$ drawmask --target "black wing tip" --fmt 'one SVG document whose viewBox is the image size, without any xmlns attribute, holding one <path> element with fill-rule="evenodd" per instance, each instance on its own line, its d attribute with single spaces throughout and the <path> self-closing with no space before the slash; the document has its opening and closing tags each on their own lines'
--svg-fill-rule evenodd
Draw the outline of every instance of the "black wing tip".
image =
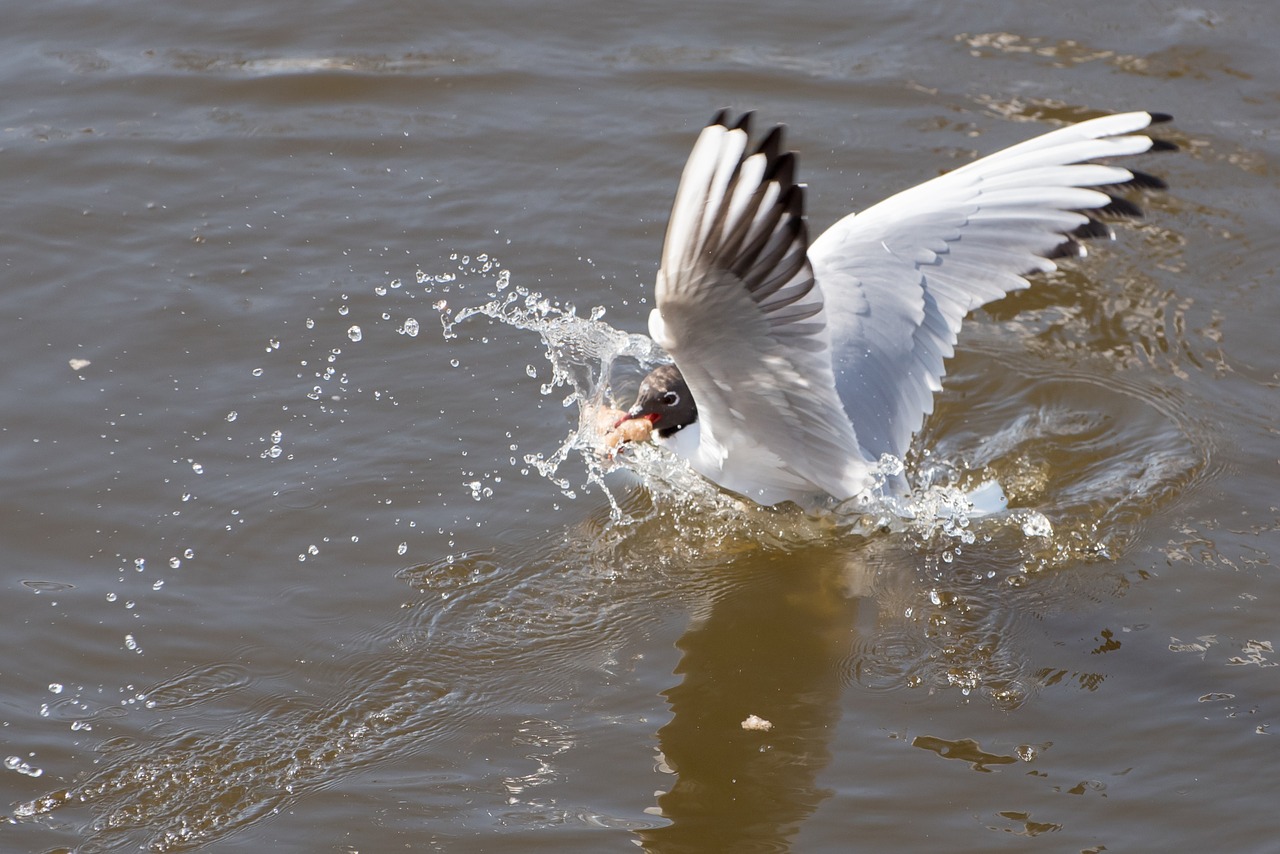
<svg viewBox="0 0 1280 854">
<path fill-rule="evenodd" d="M 733 114 L 731 109 L 727 107 L 718 110 L 705 127 L 722 127 L 728 130 L 742 130 L 750 134 L 751 126 L 755 111 L 747 111 L 738 115 L 736 119 L 729 119 Z"/>
<path fill-rule="evenodd" d="M 1090 216 L 1086 222 L 1069 233 L 1069 237 L 1078 240 L 1103 238 L 1108 239 L 1113 239 L 1115 235 L 1114 230 L 1108 225 Z"/>
<path fill-rule="evenodd" d="M 1055 261 L 1059 259 L 1070 258 L 1078 258 L 1083 256 L 1084 252 L 1084 246 L 1080 241 L 1069 237 L 1059 244 L 1043 256 L 1048 260 Z"/>
<path fill-rule="evenodd" d="M 1079 212 L 1091 215 L 1089 221 L 1066 235 L 1068 242 L 1099 237 L 1114 237 L 1109 228 L 1093 218 L 1092 214 L 1110 219 L 1140 219 L 1145 215 L 1139 205 L 1117 194 L 1133 190 L 1152 191 L 1164 191 L 1169 189 L 1167 182 L 1159 176 L 1141 170 L 1129 168 L 1130 178 L 1111 186 L 1094 188 L 1107 194 L 1110 198 L 1106 205 Z M 1178 145 L 1167 140 L 1152 137 L 1149 152 L 1163 152 L 1180 150 Z M 1148 112 L 1151 125 L 1173 121 L 1170 114 L 1159 112 Z M 1067 254 L 1071 254 L 1070 247 L 1066 246 Z"/>
<path fill-rule="evenodd" d="M 754 149 L 754 153 L 764 153 L 767 160 L 771 163 L 777 160 L 782 149 L 785 127 L 780 124 L 774 126 L 765 136 Z"/>
<path fill-rule="evenodd" d="M 1179 146 L 1175 143 L 1162 139 L 1152 137 L 1152 144 L 1148 152 L 1174 152 L 1180 150 Z M 1158 111 L 1146 111 L 1149 118 L 1148 126 L 1164 124 L 1172 122 L 1174 118 L 1172 114 Z M 1166 189 L 1162 185 L 1159 189 Z"/>
<path fill-rule="evenodd" d="M 1136 204 L 1123 197 L 1109 194 L 1110 202 L 1101 208 L 1095 209 L 1097 213 L 1104 216 L 1117 219 L 1140 219 L 1144 216 L 1142 209 Z"/>
<path fill-rule="evenodd" d="M 784 188 L 792 186 L 795 182 L 794 177 L 796 173 L 797 160 L 795 152 L 788 151 L 770 158 L 761 182 L 777 181 Z"/>
<path fill-rule="evenodd" d="M 1147 190 L 1165 190 L 1169 189 L 1168 185 L 1161 177 L 1139 170 L 1133 169 L 1129 169 L 1132 176 L 1130 180 L 1124 184 L 1128 187 Z"/>
<path fill-rule="evenodd" d="M 740 113 L 735 120 L 730 118 L 733 114 L 732 109 L 726 107 L 717 111 L 707 123 L 706 127 L 722 127 L 727 130 L 743 130 L 750 135 L 752 123 L 756 114 L 754 110 Z M 753 149 L 753 153 L 766 152 L 770 161 L 774 160 L 782 150 L 786 128 L 785 124 L 780 123 L 773 126 L 758 143 Z"/>
<path fill-rule="evenodd" d="M 786 214 L 803 223 L 805 202 L 806 185 L 801 183 L 790 183 L 783 191 L 778 203 Z"/>
<path fill-rule="evenodd" d="M 739 114 L 736 119 L 731 119 L 733 112 L 729 107 L 718 110 L 706 124 L 705 127 L 721 127 L 727 130 L 743 130 L 750 135 L 756 111 L 752 110 Z M 782 150 L 786 128 L 786 124 L 778 123 L 771 128 L 759 141 L 752 150 L 753 154 L 763 151 L 768 152 L 770 161 Z"/>
<path fill-rule="evenodd" d="M 1099 207 L 1076 211 L 1088 217 L 1083 224 L 1062 234 L 1063 241 L 1047 253 L 1045 257 L 1052 260 L 1082 256 L 1085 252 L 1084 241 L 1096 239 L 1115 240 L 1115 232 L 1104 220 L 1138 220 L 1144 218 L 1144 212 L 1139 205 L 1119 194 L 1130 190 L 1155 191 L 1168 190 L 1168 185 L 1163 178 L 1141 170 L 1129 169 L 1131 178 L 1113 185 L 1092 187 L 1108 195 L 1108 203 Z M 1150 151 L 1166 151 L 1179 149 L 1176 145 L 1167 141 L 1153 138 Z M 1163 113 L 1150 113 L 1152 123 L 1170 121 L 1172 116 Z"/>
</svg>

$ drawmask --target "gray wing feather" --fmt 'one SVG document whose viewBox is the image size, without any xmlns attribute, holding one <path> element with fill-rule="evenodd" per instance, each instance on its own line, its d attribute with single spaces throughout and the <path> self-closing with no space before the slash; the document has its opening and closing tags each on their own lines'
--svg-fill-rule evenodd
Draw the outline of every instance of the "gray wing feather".
<svg viewBox="0 0 1280 854">
<path fill-rule="evenodd" d="M 1105 116 L 1054 131 L 979 160 L 896 195 L 860 213 L 847 216 L 814 241 L 809 253 L 814 273 L 825 294 L 836 384 L 866 457 L 873 459 L 886 452 L 901 457 L 932 407 L 965 314 L 1028 285 L 1025 275 L 1057 269 L 1052 258 L 1078 246 L 1074 238 L 1110 233 L 1084 211 L 1134 213 L 1137 208 L 1105 191 L 1132 181 L 1140 186 L 1163 186 L 1159 179 L 1123 168 L 1084 161 L 1143 153 L 1157 145 L 1149 137 L 1133 133 L 1168 117 L 1141 112 Z"/>
</svg>

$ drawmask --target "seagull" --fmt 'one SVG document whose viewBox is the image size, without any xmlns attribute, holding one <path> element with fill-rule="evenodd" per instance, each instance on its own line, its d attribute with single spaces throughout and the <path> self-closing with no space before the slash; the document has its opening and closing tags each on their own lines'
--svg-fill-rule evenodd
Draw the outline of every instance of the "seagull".
<svg viewBox="0 0 1280 854">
<path fill-rule="evenodd" d="M 1177 147 L 1139 132 L 1172 117 L 1152 112 L 1115 113 L 1066 126 L 989 155 L 844 217 L 810 243 L 804 212 L 805 185 L 796 182 L 796 153 L 783 150 L 783 126 L 777 126 L 752 145 L 750 112 L 734 120 L 722 110 L 700 133 L 681 176 L 667 227 L 648 326 L 651 338 L 674 360 L 651 371 L 641 383 L 635 403 L 614 426 L 636 419 L 648 420 L 654 441 L 688 461 L 693 469 L 722 488 L 763 505 L 866 497 L 875 488 L 906 494 L 906 478 L 881 474 L 885 454 L 901 460 L 932 407 L 966 314 L 1029 285 L 1026 275 L 1056 270 L 1055 259 L 1083 255 L 1085 238 L 1115 238 L 1105 219 L 1138 217 L 1142 211 L 1118 191 L 1166 188 L 1161 178 L 1100 161 Z"/>
</svg>

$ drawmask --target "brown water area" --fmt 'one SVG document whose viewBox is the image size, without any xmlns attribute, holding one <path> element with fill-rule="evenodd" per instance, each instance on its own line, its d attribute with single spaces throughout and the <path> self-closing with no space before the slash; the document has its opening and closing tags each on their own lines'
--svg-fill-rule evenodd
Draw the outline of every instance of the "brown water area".
<svg viewBox="0 0 1280 854">
<path fill-rule="evenodd" d="M 1280 10 L 1258 0 L 1213 9 L 1167 3 L 561 4 L 48 3 L 5 9 L 0 98 L 0 317 L 0 850 L 17 852 L 758 851 L 1275 851 L 1280 724 L 1280 572 L 1278 186 Z M 846 212 L 1037 133 L 1111 111 L 1160 110 L 1176 116 L 1158 132 L 1180 149 L 1139 158 L 1170 189 L 1135 195 L 1147 214 L 1030 288 L 973 314 L 907 468 L 921 488 L 997 478 L 1012 508 L 998 517 L 871 530 L 736 504 L 648 450 L 611 473 L 575 439 L 584 392 L 635 393 L 645 325 L 667 212 L 685 156 L 703 123 L 725 105 L 789 125 L 815 235 Z"/>
</svg>

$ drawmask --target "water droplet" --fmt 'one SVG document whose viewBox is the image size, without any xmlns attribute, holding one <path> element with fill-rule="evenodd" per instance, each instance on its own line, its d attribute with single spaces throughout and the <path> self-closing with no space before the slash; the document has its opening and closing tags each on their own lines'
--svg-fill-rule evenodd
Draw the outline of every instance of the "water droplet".
<svg viewBox="0 0 1280 854">
<path fill-rule="evenodd" d="M 4 767 L 9 770 L 12 770 L 30 777 L 40 777 L 43 773 L 43 769 L 35 768 L 17 756 L 8 756 L 4 762 Z"/>
<path fill-rule="evenodd" d="M 408 549 L 407 542 L 401 542 L 397 548 L 397 554 L 402 556 L 406 554 Z"/>
<path fill-rule="evenodd" d="M 262 368 L 254 368 L 251 372 L 252 376 L 257 377 L 261 377 L 264 372 Z"/>
<path fill-rule="evenodd" d="M 902 475 L 905 469 L 905 466 L 902 460 L 890 454 L 882 454 L 878 462 L 877 471 L 881 474 L 887 477 L 896 477 Z"/>
<path fill-rule="evenodd" d="M 411 317 L 405 319 L 403 326 L 400 331 L 404 334 L 410 337 L 416 337 L 419 332 L 419 322 L 415 319 Z"/>
<path fill-rule="evenodd" d="M 225 420 L 229 422 L 234 422 L 238 417 L 237 411 L 233 410 L 225 415 Z"/>
<path fill-rule="evenodd" d="M 1021 527 L 1024 534 L 1029 537 L 1053 537 L 1053 527 L 1050 521 L 1040 512 L 1033 510 L 1029 510 L 1024 513 L 1021 520 Z"/>
<path fill-rule="evenodd" d="M 53 682 L 48 685 L 48 689 L 51 693 L 56 694 L 60 694 L 64 690 L 64 686 L 60 683 Z"/>
<path fill-rule="evenodd" d="M 347 334 L 349 339 L 354 342 L 359 342 L 362 338 L 362 329 L 357 325 L 353 325 L 348 330 Z"/>
</svg>

